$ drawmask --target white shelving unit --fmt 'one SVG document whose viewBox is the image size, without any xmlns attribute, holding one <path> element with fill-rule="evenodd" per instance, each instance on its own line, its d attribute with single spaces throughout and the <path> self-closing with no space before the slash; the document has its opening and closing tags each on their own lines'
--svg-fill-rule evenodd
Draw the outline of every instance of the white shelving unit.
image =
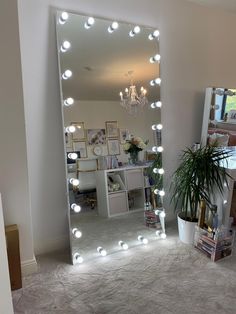
<svg viewBox="0 0 236 314">
<path fill-rule="evenodd" d="M 98 207 L 98 213 L 103 217 L 112 217 L 136 211 L 144 210 L 145 194 L 145 184 L 144 169 L 148 167 L 146 164 L 142 166 L 129 166 L 121 168 L 105 170 L 98 170 L 96 173 L 97 201 Z M 120 187 L 116 190 L 112 190 L 108 188 L 109 182 L 110 185 L 118 183 Z"/>
</svg>

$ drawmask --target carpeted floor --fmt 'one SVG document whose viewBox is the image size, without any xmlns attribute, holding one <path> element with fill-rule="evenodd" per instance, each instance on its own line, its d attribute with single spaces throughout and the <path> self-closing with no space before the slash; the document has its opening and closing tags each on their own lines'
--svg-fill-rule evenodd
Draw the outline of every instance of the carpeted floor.
<svg viewBox="0 0 236 314">
<path fill-rule="evenodd" d="M 209 259 L 193 248 L 179 242 L 176 228 L 174 224 L 167 225 L 168 239 L 152 241 L 147 246 L 141 245 L 134 247 L 127 251 L 122 251 L 103 257 L 98 257 L 90 260 L 83 264 L 74 266 L 69 264 L 69 252 L 57 252 L 38 257 L 39 271 L 35 274 L 25 277 L 23 281 L 24 288 L 13 293 L 13 298 L 15 313 L 34 314 L 88 314 L 92 313 L 101 314 L 167 314 L 172 313 L 189 314 L 236 313 L 236 252 L 233 256 L 213 264 Z"/>
</svg>

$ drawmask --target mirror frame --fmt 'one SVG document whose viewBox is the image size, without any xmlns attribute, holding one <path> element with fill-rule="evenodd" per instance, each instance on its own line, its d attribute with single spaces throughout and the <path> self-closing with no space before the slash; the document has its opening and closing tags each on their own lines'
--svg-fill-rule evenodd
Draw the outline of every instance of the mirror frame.
<svg viewBox="0 0 236 314">
<path fill-rule="evenodd" d="M 66 23 L 66 14 L 71 15 L 69 14 L 77 15 L 89 18 L 91 16 L 68 11 L 57 10 L 55 18 L 56 22 L 57 45 L 59 74 L 60 93 L 62 114 L 63 129 L 64 149 L 65 162 L 66 184 L 67 193 L 68 215 L 69 228 L 70 234 L 70 238 L 71 260 L 72 264 L 76 264 L 82 262 L 82 258 L 78 252 L 73 252 L 72 243 L 71 216 L 71 208 L 73 201 L 73 188 L 71 186 L 70 180 L 68 178 L 67 157 L 65 135 L 66 130 L 64 124 L 64 111 L 65 101 L 63 97 L 62 80 L 62 75 L 60 59 L 61 51 L 60 52 L 61 44 L 59 41 L 58 28 L 57 26 Z M 154 186 L 155 189 L 154 194 L 161 199 L 162 209 L 158 208 L 155 212 L 160 219 L 162 230 L 160 234 L 162 239 L 166 239 L 165 228 L 165 211 L 163 207 L 163 198 L 165 194 L 163 188 L 163 172 L 157 175 L 162 179 L 159 179 Z M 154 145 L 151 150 L 156 154 L 156 162 L 157 160 L 161 166 L 162 164 L 162 155 L 163 149 L 161 136 L 162 130 L 153 129 L 155 136 Z M 160 98 L 158 99 L 150 105 L 153 110 L 159 110 L 161 117 L 161 87 L 160 89 Z M 153 39 L 159 41 L 159 35 L 154 37 L 154 34 L 157 29 L 152 27 L 146 26 L 139 26 L 142 28 L 146 28 L 152 30 L 149 36 L 153 36 L 152 40 Z M 97 16 L 97 19 L 113 22 L 113 20 L 105 19 Z M 135 26 L 134 24 L 120 21 L 117 22 L 123 23 Z M 159 63 L 160 78 L 161 76 L 161 68 Z M 102 255 L 102 252 L 97 251 Z M 155 170 L 152 172 L 156 173 Z M 160 51 L 160 45 L 159 48 Z"/>
</svg>

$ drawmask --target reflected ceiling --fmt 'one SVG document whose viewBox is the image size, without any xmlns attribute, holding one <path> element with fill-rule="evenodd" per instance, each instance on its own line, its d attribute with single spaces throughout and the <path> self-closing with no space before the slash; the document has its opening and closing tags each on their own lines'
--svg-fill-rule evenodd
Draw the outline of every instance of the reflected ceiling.
<svg viewBox="0 0 236 314">
<path fill-rule="evenodd" d="M 140 33 L 131 38 L 128 34 L 133 27 L 128 24 L 119 24 L 119 28 L 111 34 L 107 31 L 110 21 L 102 20 L 95 20 L 95 24 L 89 29 L 84 28 L 86 17 L 71 14 L 69 19 L 63 26 L 59 25 L 59 27 L 63 27 L 63 31 L 60 31 L 60 36 L 59 41 L 68 40 L 71 44 L 71 48 L 65 53 L 61 53 L 61 70 L 63 73 L 65 69 L 71 69 L 74 75 L 68 80 L 62 82 L 64 98 L 72 95 L 76 100 L 110 100 L 119 101 L 119 92 L 124 90 L 130 84 L 130 72 L 138 91 L 142 85 L 147 90 L 147 94 L 149 101 L 157 99 L 157 88 L 149 86 L 150 80 L 159 77 L 159 64 L 151 64 L 148 60 L 159 52 L 158 42 L 150 41 L 147 36 L 154 30 L 141 27 Z"/>
</svg>

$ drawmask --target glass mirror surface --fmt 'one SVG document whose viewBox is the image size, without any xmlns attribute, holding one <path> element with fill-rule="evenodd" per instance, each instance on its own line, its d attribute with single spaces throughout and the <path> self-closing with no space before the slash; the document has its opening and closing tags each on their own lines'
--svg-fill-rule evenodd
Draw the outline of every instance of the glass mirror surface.
<svg viewBox="0 0 236 314">
<path fill-rule="evenodd" d="M 165 237 L 163 219 L 156 215 L 147 220 L 144 214 L 144 207 L 147 203 L 154 208 L 158 208 L 162 204 L 157 204 L 151 188 L 152 183 L 148 175 L 149 159 L 161 146 L 161 134 L 160 69 L 159 35 L 156 29 L 97 18 L 62 12 L 57 12 L 56 20 L 63 120 L 64 125 L 67 184 L 72 262 L 75 263 L 101 255 L 110 254 L 127 248 L 126 243 L 129 247 L 145 244 L 146 238 L 150 241 L 158 239 L 157 234 Z M 131 154 L 124 151 L 125 145 L 133 138 L 137 139 L 140 149 L 137 161 L 133 162 Z M 164 195 L 159 195 L 160 200 Z"/>
<path fill-rule="evenodd" d="M 213 87 L 206 89 L 205 103 L 204 112 L 202 132 L 202 140 L 204 144 L 212 145 L 213 146 L 226 147 L 230 146 L 231 147 L 236 146 L 236 89 L 218 88 Z"/>
</svg>

